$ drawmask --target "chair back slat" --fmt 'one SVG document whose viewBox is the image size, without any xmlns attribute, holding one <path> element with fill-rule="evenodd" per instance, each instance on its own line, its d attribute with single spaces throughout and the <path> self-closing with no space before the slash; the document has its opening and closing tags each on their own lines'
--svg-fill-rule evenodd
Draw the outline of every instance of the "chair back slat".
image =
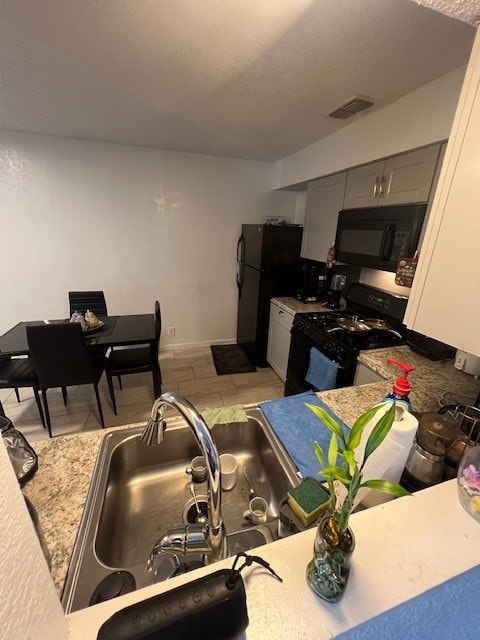
<svg viewBox="0 0 480 640">
<path fill-rule="evenodd" d="M 26 327 L 28 344 L 37 372 L 41 388 L 61 387 L 73 385 L 91 383 L 94 379 L 94 369 L 85 342 L 80 323 L 66 323 L 58 324 L 31 326 Z"/>
<path fill-rule="evenodd" d="M 155 303 L 154 310 L 155 332 L 155 340 L 157 355 L 158 351 L 160 339 L 162 323 L 161 318 L 161 314 L 159 301 L 157 300 Z"/>
<path fill-rule="evenodd" d="M 70 316 L 76 311 L 84 314 L 88 309 L 98 316 L 108 316 L 105 297 L 103 291 L 70 291 L 69 294 Z"/>
</svg>

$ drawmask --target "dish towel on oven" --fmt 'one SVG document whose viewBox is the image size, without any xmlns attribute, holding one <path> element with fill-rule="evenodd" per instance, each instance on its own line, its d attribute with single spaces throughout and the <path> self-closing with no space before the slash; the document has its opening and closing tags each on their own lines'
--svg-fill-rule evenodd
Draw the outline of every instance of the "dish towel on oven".
<svg viewBox="0 0 480 640">
<path fill-rule="evenodd" d="M 319 391 L 321 391 L 335 388 L 339 364 L 332 361 L 314 347 L 310 348 L 310 359 L 308 371 L 304 379 Z"/>
<path fill-rule="evenodd" d="M 301 473 L 303 477 L 309 476 L 319 478 L 318 473 L 320 465 L 314 452 L 314 441 L 318 442 L 324 451 L 328 450 L 331 436 L 331 432 L 313 413 L 306 405 L 306 403 L 313 404 L 321 407 L 326 411 L 338 422 L 345 434 L 349 433 L 349 429 L 325 403 L 321 401 L 313 391 L 303 393 L 258 404 L 279 439 Z M 320 475 L 321 480 L 325 479 Z"/>
</svg>

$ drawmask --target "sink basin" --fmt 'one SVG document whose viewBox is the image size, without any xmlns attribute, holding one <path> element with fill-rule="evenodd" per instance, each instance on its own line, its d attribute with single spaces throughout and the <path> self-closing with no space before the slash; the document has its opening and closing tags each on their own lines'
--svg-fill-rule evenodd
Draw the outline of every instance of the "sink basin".
<svg viewBox="0 0 480 640">
<path fill-rule="evenodd" d="M 121 591 L 120 582 L 125 579 L 128 591 L 151 584 L 153 577 L 146 572 L 146 563 L 152 547 L 167 530 L 195 519 L 195 506 L 189 487 L 192 478 L 184 472 L 192 458 L 199 454 L 198 446 L 191 431 L 181 417 L 169 419 L 162 444 L 149 447 L 140 440 L 141 428 L 120 430 L 107 434 L 102 441 L 65 585 L 62 601 L 67 613 L 89 606 L 95 591 L 103 593 L 101 599 Z M 254 407 L 247 410 L 248 422 L 212 426 L 211 432 L 220 454 L 230 453 L 236 456 L 238 464 L 236 485 L 229 491 L 222 490 L 222 517 L 228 535 L 227 542 L 229 556 L 270 542 L 278 537 L 278 522 L 280 503 L 291 486 L 299 483 L 295 467 L 278 442 L 260 410 Z M 254 527 L 242 517 L 250 501 L 249 488 L 244 472 L 245 468 L 254 492 L 269 502 L 268 518 L 265 524 Z M 167 579 L 180 571 L 199 567 L 199 558 L 191 556 L 187 565 L 179 567 L 174 558 L 166 557 L 155 570 L 155 580 Z M 197 499 L 203 509 L 207 493 L 207 483 L 194 483 Z"/>
</svg>

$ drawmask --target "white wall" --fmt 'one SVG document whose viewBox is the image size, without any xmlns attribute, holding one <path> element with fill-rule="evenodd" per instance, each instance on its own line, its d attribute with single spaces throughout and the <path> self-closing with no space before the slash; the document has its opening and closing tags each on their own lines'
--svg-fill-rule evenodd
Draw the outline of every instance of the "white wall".
<svg viewBox="0 0 480 640">
<path fill-rule="evenodd" d="M 0 639 L 5 640 L 28 640 L 48 638 L 55 640 L 62 640 L 68 637 L 67 624 L 45 560 L 16 478 L 5 448 L 2 443 L 0 447 L 0 518 Z"/>
<path fill-rule="evenodd" d="M 357 120 L 348 126 L 321 140 L 276 163 L 276 188 L 281 188 L 342 170 L 378 159 L 430 144 L 448 138 L 451 128 L 465 73 L 467 67 L 461 67 L 412 92 L 389 105 Z"/>
<path fill-rule="evenodd" d="M 0 333 L 21 320 L 65 317 L 68 313 L 68 290 L 101 289 L 105 291 L 109 313 L 120 314 L 152 312 L 155 298 L 161 302 L 164 327 L 176 326 L 175 339 L 162 335 L 161 345 L 221 342 L 236 337 L 236 317 L 235 250 L 242 223 L 261 222 L 264 216 L 273 214 L 295 216 L 296 193 L 272 192 L 274 169 L 272 164 L 28 134 L 5 132 L 0 134 L 0 224 L 2 261 Z"/>
</svg>

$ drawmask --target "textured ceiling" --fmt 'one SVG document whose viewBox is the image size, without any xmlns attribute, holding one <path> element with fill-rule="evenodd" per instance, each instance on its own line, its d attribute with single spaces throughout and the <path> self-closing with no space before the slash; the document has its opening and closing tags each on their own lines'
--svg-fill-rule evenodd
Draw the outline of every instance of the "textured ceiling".
<svg viewBox="0 0 480 640">
<path fill-rule="evenodd" d="M 166 149 L 272 161 L 282 158 L 350 123 L 325 119 L 323 115 L 355 94 L 368 95 L 381 102 L 365 113 L 369 113 L 468 61 L 475 28 L 407 0 L 199 0 L 125 0 L 117 3 L 110 0 L 2 0 L 0 7 L 1 54 L 0 59 L 0 128 L 155 147 Z"/>
</svg>

